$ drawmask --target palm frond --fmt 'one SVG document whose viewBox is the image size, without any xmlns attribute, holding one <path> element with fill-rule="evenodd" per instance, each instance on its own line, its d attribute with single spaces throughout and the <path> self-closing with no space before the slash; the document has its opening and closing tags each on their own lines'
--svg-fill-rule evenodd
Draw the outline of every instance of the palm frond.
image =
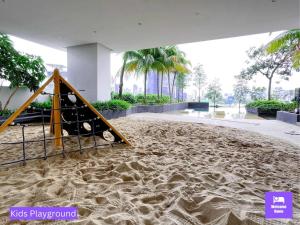
<svg viewBox="0 0 300 225">
<path fill-rule="evenodd" d="M 294 29 L 284 32 L 279 35 L 273 40 L 268 44 L 266 49 L 268 53 L 274 53 L 278 51 L 278 50 L 296 40 L 297 42 L 297 39 L 299 44 L 300 38 L 300 29 Z"/>
</svg>

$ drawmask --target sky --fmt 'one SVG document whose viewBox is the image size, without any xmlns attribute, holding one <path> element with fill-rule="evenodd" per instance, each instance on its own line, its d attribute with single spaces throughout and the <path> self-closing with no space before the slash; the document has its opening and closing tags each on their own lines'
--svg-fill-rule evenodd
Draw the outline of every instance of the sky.
<svg viewBox="0 0 300 225">
<path fill-rule="evenodd" d="M 235 82 L 234 76 L 239 74 L 246 66 L 247 55 L 246 52 L 250 47 L 258 47 L 266 44 L 282 32 L 275 32 L 271 33 L 267 33 L 245 36 L 207 41 L 183 44 L 178 45 L 179 48 L 186 53 L 187 59 L 191 61 L 193 67 L 201 63 L 208 78 L 208 83 L 215 79 L 219 79 L 224 93 L 232 93 L 232 89 Z M 47 64 L 61 64 L 67 66 L 67 56 L 66 52 L 58 50 L 41 45 L 15 37 L 11 37 L 16 49 L 22 52 L 41 56 Z M 294 73 L 289 82 L 279 79 L 274 79 L 273 87 L 280 86 L 286 89 L 293 89 L 300 86 L 300 73 Z M 121 53 L 111 53 L 111 68 L 113 79 L 120 68 L 122 64 Z M 257 75 L 249 85 L 252 86 L 267 86 L 267 79 L 261 75 Z M 133 85 L 131 83 L 142 84 L 142 79 L 133 82 L 133 78 L 128 80 L 127 85 Z"/>
</svg>

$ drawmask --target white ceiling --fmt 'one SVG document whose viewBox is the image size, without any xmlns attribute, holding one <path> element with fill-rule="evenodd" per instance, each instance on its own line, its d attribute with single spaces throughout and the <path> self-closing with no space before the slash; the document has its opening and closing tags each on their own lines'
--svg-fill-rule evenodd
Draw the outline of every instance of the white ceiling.
<svg viewBox="0 0 300 225">
<path fill-rule="evenodd" d="M 300 27 L 299 10 L 299 0 L 0 0 L 0 31 L 8 33 L 25 39 L 57 48 L 62 48 L 75 45 L 98 42 L 115 51 L 119 51 L 199 41 L 281 30 Z"/>
</svg>

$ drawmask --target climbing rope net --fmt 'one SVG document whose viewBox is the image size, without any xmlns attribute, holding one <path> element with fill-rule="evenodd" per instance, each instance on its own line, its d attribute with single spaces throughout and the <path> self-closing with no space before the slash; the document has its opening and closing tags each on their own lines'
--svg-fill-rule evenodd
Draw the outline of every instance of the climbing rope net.
<svg viewBox="0 0 300 225">
<path fill-rule="evenodd" d="M 130 146 L 130 143 L 114 128 L 110 125 L 108 121 L 69 84 L 59 75 L 58 71 L 54 71 L 53 76 L 49 79 L 47 85 L 52 79 L 57 79 L 55 84 L 54 93 L 49 93 L 42 91 L 45 87 L 43 86 L 22 106 L 9 118 L 0 126 L 0 131 L 2 131 L 9 125 L 14 125 L 4 133 L 0 133 L 0 166 L 3 166 L 15 163 L 22 163 L 25 165 L 27 161 L 37 159 L 46 159 L 50 157 L 61 155 L 65 157 L 66 153 L 79 152 L 82 154 L 85 149 L 96 149 L 102 147 L 112 147 L 118 144 L 126 144 Z M 53 104 L 52 109 L 41 109 L 39 114 L 28 112 L 21 114 L 38 94 L 47 95 L 52 98 Z M 31 120 L 35 120 L 34 124 Z"/>
</svg>

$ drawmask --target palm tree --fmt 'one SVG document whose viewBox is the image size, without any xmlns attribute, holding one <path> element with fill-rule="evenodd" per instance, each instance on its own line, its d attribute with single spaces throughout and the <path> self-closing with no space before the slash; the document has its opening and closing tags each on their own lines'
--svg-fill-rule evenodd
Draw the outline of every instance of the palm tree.
<svg viewBox="0 0 300 225">
<path fill-rule="evenodd" d="M 160 97 L 160 85 L 159 81 L 160 73 L 163 77 L 163 73 L 164 73 L 166 69 L 165 65 L 165 61 L 166 55 L 165 48 L 161 47 L 157 47 L 159 48 L 154 48 L 153 47 L 152 52 L 154 59 L 154 63 L 153 61 L 152 69 L 156 71 L 157 75 L 157 95 L 158 100 Z"/>
<path fill-rule="evenodd" d="M 153 69 L 155 61 L 155 59 L 153 55 L 153 49 L 143 49 L 137 51 L 133 59 L 126 64 L 126 66 L 125 70 L 129 72 L 143 73 L 144 75 L 144 101 L 146 101 L 147 93 L 147 77 L 149 72 Z"/>
<path fill-rule="evenodd" d="M 178 74 L 179 73 L 188 73 L 189 71 L 186 66 L 188 63 L 189 65 L 189 61 L 185 59 L 185 53 L 179 50 L 177 46 L 167 46 L 165 52 L 166 50 L 167 57 L 165 63 L 167 73 L 168 77 L 168 85 L 169 89 L 170 103 L 172 100 L 173 94 L 176 78 L 176 77 Z M 173 80 L 171 85 L 171 81 L 170 74 L 173 73 Z"/>
<path fill-rule="evenodd" d="M 181 51 L 175 46 L 170 46 L 166 47 L 162 47 L 146 49 L 141 49 L 143 50 L 125 52 L 123 56 L 123 64 L 121 70 L 120 83 L 120 87 L 119 96 L 122 92 L 121 90 L 123 86 L 123 78 L 124 72 L 134 72 L 137 74 L 142 73 L 144 76 L 144 99 L 146 102 L 147 92 L 147 79 L 149 71 L 155 71 L 157 74 L 157 98 L 159 98 L 162 93 L 163 78 L 165 73 L 169 74 L 168 75 L 168 79 L 170 100 L 171 102 L 172 98 L 176 79 L 177 73 L 188 73 L 189 71 L 186 66 L 190 62 L 185 59 L 185 54 Z M 174 73 L 172 85 L 171 86 L 170 73 Z M 161 81 L 161 86 L 159 89 L 159 82 Z M 161 80 L 158 79 L 161 74 Z"/>
<path fill-rule="evenodd" d="M 120 78 L 119 93 L 119 97 L 122 97 L 123 91 L 123 83 L 124 75 L 126 67 L 127 61 L 131 59 L 136 58 L 134 57 L 138 54 L 137 53 L 136 51 L 126 51 L 128 52 L 124 52 L 122 57 L 123 59 L 123 64 L 120 70 Z"/>
<path fill-rule="evenodd" d="M 190 73 L 190 71 L 187 67 L 188 64 L 191 65 L 190 61 L 189 61 L 184 57 L 186 57 L 184 52 L 179 50 L 177 54 L 177 62 L 175 63 L 174 70 L 174 74 L 172 86 L 171 93 L 173 97 L 174 91 L 174 90 L 176 78 L 179 73 L 185 75 L 189 73 Z"/>
<path fill-rule="evenodd" d="M 267 47 L 267 52 L 271 54 L 276 52 L 284 48 L 289 48 L 292 55 L 292 58 L 293 66 L 296 70 L 300 68 L 300 29 L 293 29 L 282 33 L 269 43 Z"/>
</svg>

